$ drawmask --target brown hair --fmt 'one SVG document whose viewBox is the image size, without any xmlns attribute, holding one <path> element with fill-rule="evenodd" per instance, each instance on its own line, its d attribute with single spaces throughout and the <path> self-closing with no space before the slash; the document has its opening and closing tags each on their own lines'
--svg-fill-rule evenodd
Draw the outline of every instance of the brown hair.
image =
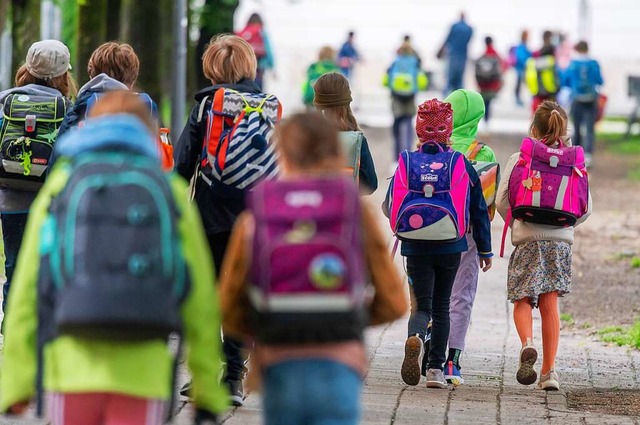
<svg viewBox="0 0 640 425">
<path fill-rule="evenodd" d="M 317 112 L 305 112 L 295 114 L 281 122 L 278 126 L 275 137 L 276 145 L 282 159 L 297 168 L 307 170 L 312 169 L 326 171 L 339 171 L 342 163 L 342 153 L 336 128 Z"/>
<path fill-rule="evenodd" d="M 588 44 L 586 41 L 582 40 L 576 44 L 574 48 L 575 48 L 576 52 L 584 54 L 588 53 L 589 49 Z"/>
<path fill-rule="evenodd" d="M 319 54 L 318 57 L 319 61 L 331 61 L 335 60 L 335 52 L 333 48 L 329 46 L 324 46 L 319 50 Z"/>
<path fill-rule="evenodd" d="M 564 139 L 567 134 L 568 118 L 566 112 L 558 103 L 551 101 L 544 101 L 537 109 L 534 115 L 529 131 L 531 136 L 545 143 L 546 145 L 551 146 L 557 142 L 561 144 L 566 144 Z"/>
<path fill-rule="evenodd" d="M 325 116 L 336 125 L 339 131 L 356 131 L 360 130 L 357 122 L 350 107 L 351 97 L 351 93 L 348 80 L 341 73 L 331 72 L 323 75 L 317 79 L 313 87 L 315 92 L 314 101 L 315 106 L 322 111 Z M 328 98 L 336 99 L 335 101 L 327 102 Z"/>
<path fill-rule="evenodd" d="M 93 106 L 89 112 L 89 117 L 96 117 L 106 115 L 111 115 L 121 113 L 131 114 L 140 119 L 150 131 L 155 135 L 158 131 L 157 125 L 152 118 L 150 109 L 140 99 L 138 95 L 129 91 L 120 90 L 106 92 Z"/>
<path fill-rule="evenodd" d="M 88 62 L 87 71 L 91 79 L 102 73 L 106 74 L 110 77 L 121 82 L 131 88 L 137 80 L 139 73 L 140 61 L 131 45 L 112 41 L 103 44 L 96 49 L 92 54 Z"/>
<path fill-rule="evenodd" d="M 253 80 L 256 78 L 257 60 L 254 52 L 250 44 L 242 38 L 234 35 L 226 34 L 222 34 L 212 38 L 202 57 L 203 69 L 204 75 L 214 84 L 229 84 L 236 83 L 245 78 Z"/>
<path fill-rule="evenodd" d="M 40 79 L 32 75 L 27 69 L 26 65 L 22 65 L 16 73 L 15 80 L 15 85 L 18 87 L 22 87 L 29 84 L 35 84 L 55 89 L 61 92 L 64 97 L 73 98 L 77 95 L 77 84 L 71 75 L 67 70 L 63 75 L 46 80 Z"/>
</svg>

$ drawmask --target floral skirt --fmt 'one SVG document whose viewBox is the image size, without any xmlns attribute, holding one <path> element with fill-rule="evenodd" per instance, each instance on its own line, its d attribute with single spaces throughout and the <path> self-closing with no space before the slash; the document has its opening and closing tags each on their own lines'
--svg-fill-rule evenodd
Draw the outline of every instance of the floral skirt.
<svg viewBox="0 0 640 425">
<path fill-rule="evenodd" d="M 512 302 L 528 297 L 535 308 L 538 303 L 538 297 L 542 294 L 555 291 L 561 296 L 571 291 L 572 272 L 571 274 L 572 260 L 571 246 L 568 242 L 554 241 L 532 241 L 517 246 L 511 256 L 508 269 L 507 290 L 508 299 Z"/>
</svg>

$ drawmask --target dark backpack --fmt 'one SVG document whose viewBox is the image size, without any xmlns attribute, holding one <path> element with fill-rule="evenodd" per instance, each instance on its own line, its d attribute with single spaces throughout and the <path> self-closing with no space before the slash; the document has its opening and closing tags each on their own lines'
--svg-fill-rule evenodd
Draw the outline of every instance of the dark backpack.
<svg viewBox="0 0 640 425">
<path fill-rule="evenodd" d="M 271 181 L 262 183 L 250 194 L 249 205 L 256 222 L 252 253 L 253 257 L 249 291 L 257 339 L 263 343 L 284 344 L 319 343 L 361 339 L 365 323 L 364 298 L 365 280 L 360 199 L 357 187 L 349 177 L 340 177 L 305 181 Z"/>
<path fill-rule="evenodd" d="M 475 61 L 475 74 L 478 84 L 487 84 L 496 82 L 501 80 L 501 67 L 500 60 L 496 56 L 488 55 L 484 55 Z"/>
<path fill-rule="evenodd" d="M 44 264 L 49 277 L 41 279 L 42 292 L 51 294 L 54 335 L 62 334 L 83 337 L 122 340 L 141 340 L 167 337 L 170 333 L 181 331 L 180 306 L 189 288 L 184 260 L 181 253 L 178 231 L 179 214 L 169 182 L 155 159 L 124 150 L 89 152 L 73 159 L 70 177 L 62 192 L 52 200 L 49 217 L 43 230 L 41 251 L 45 257 Z"/>
<path fill-rule="evenodd" d="M 69 103 L 63 96 L 46 96 L 15 93 L 8 96 L 5 100 L 3 108 L 3 118 L 0 130 L 0 185 L 15 189 L 37 191 L 44 181 L 59 128 L 65 116 Z"/>
</svg>

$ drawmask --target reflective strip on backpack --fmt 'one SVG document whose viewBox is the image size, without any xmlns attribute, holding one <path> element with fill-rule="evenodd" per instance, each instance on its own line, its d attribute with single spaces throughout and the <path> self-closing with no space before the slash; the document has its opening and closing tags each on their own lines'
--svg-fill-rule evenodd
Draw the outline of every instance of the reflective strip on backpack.
<svg viewBox="0 0 640 425">
<path fill-rule="evenodd" d="M 554 209 L 559 210 L 563 210 L 564 202 L 565 197 L 569 182 L 569 177 L 567 176 L 562 176 L 556 199 L 556 203 L 555 204 Z"/>
<path fill-rule="evenodd" d="M 271 294 L 266 298 L 261 290 L 253 286 L 249 288 L 249 297 L 252 304 L 259 310 L 265 310 L 270 312 L 285 313 L 309 313 L 320 312 L 324 313 L 350 311 L 354 308 L 352 295 L 348 293 L 320 294 L 319 293 L 305 294 L 292 294 L 288 293 L 283 295 Z"/>
<path fill-rule="evenodd" d="M 536 207 L 540 207 L 541 201 L 541 191 L 532 191 L 532 206 Z"/>
</svg>

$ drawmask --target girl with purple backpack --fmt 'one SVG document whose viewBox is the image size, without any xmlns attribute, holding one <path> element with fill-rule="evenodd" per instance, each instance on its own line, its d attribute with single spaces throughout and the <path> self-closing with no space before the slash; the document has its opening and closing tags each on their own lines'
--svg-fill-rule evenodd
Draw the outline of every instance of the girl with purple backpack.
<svg viewBox="0 0 640 425">
<path fill-rule="evenodd" d="M 249 382 L 262 381 L 264 421 L 267 425 L 324 424 L 354 425 L 358 423 L 360 408 L 359 396 L 367 361 L 363 337 L 364 327 L 392 321 L 402 316 L 407 306 L 401 281 L 386 248 L 386 242 L 373 213 L 361 199 L 354 181 L 343 173 L 344 160 L 336 128 L 319 113 L 297 114 L 279 124 L 275 140 L 279 156 L 280 180 L 260 183 L 248 196 L 249 208 L 237 218 L 222 269 L 221 295 L 224 333 L 255 341 L 251 362 Z M 375 291 L 373 298 L 365 297 L 367 275 Z"/>
<path fill-rule="evenodd" d="M 412 295 L 412 312 L 408 325 L 408 337 L 405 343 L 405 355 L 401 370 L 402 380 L 409 385 L 418 385 L 421 376 L 422 356 L 427 355 L 426 387 L 431 388 L 448 388 L 443 371 L 446 358 L 445 353 L 449 336 L 450 324 L 449 312 L 451 291 L 461 259 L 461 253 L 468 249 L 465 236 L 470 222 L 478 251 L 478 261 L 483 271 L 490 270 L 492 263 L 490 221 L 479 178 L 470 161 L 461 153 L 452 151 L 453 112 L 450 104 L 433 99 L 423 103 L 418 109 L 416 131 L 419 141 L 418 151 L 412 152 L 403 151 L 399 158 L 399 165 L 391 182 L 384 208 L 395 234 L 402 242 L 401 253 L 406 259 L 406 267 Z M 429 352 L 424 353 L 428 322 L 432 319 L 432 328 Z"/>
<path fill-rule="evenodd" d="M 588 194 L 588 189 L 583 189 L 581 215 L 573 225 L 565 226 L 538 223 L 525 219 L 511 219 L 517 217 L 514 200 L 523 196 L 514 196 L 517 191 L 526 188 L 539 193 L 544 189 L 552 189 L 552 183 L 543 183 L 545 176 L 539 173 L 522 180 L 516 171 L 534 162 L 522 159 L 524 146 L 534 144 L 551 154 L 549 165 L 557 170 L 563 166 L 565 160 L 558 157 L 576 157 L 576 163 L 568 163 L 570 171 L 580 177 L 586 176 L 582 148 L 571 148 L 571 141 L 567 139 L 567 114 L 556 102 L 545 101 L 536 109 L 530 129 L 531 139 L 525 139 L 521 150 L 510 157 L 497 194 L 497 210 L 511 228 L 511 240 L 515 248 L 509 260 L 507 284 L 507 297 L 514 305 L 514 321 L 522 346 L 519 357 L 519 366 L 516 377 L 519 384 L 528 385 L 535 383 L 538 375 L 534 369 L 538 354 L 533 342 L 532 309 L 537 306 L 541 314 L 543 358 L 538 389 L 549 390 L 559 390 L 558 376 L 554 369 L 560 334 L 560 324 L 558 304 L 558 297 L 570 292 L 572 255 L 571 248 L 574 238 L 574 226 L 586 220 L 591 211 L 591 198 Z M 544 194 L 540 194 L 537 203 L 540 207 L 545 200 Z M 544 214 L 549 215 L 549 207 Z M 570 183 L 568 190 L 572 190 Z"/>
</svg>

